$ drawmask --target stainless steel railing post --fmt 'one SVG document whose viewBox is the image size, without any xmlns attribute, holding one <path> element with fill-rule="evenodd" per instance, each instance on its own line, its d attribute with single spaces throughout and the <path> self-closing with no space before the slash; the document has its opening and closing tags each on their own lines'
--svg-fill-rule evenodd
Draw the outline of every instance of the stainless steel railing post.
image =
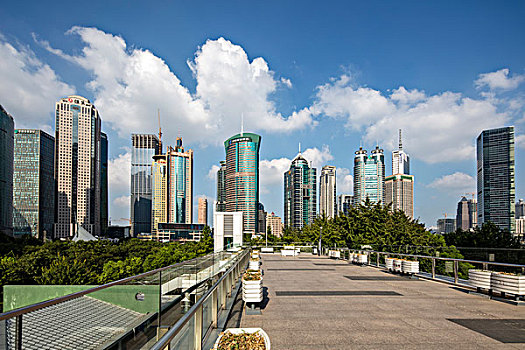
<svg viewBox="0 0 525 350">
<path fill-rule="evenodd" d="M 16 330 L 15 339 L 16 349 L 18 350 L 22 350 L 22 316 L 24 315 L 18 315 L 16 318 Z"/>
<path fill-rule="evenodd" d="M 201 304 L 194 315 L 194 349 L 197 350 L 202 350 L 203 327 L 203 305 Z"/>
<path fill-rule="evenodd" d="M 458 284 L 458 261 L 456 260 L 454 260 L 454 283 Z"/>
<path fill-rule="evenodd" d="M 218 293 L 216 288 L 212 293 L 211 297 L 212 299 L 212 327 L 216 328 L 218 323 L 218 315 L 219 311 L 218 298 Z"/>
<path fill-rule="evenodd" d="M 432 277 L 434 280 L 436 273 L 435 274 L 436 267 L 436 261 L 433 257 L 432 259 Z"/>
</svg>

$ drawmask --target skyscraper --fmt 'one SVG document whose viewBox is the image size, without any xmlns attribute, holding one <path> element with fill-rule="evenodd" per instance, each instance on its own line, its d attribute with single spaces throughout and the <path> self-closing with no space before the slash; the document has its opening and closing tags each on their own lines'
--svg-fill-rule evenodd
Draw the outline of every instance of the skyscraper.
<svg viewBox="0 0 525 350">
<path fill-rule="evenodd" d="M 108 214 L 109 210 L 108 203 L 108 139 L 105 133 L 101 132 L 101 149 L 100 156 L 101 154 L 100 169 L 100 192 L 101 196 L 100 203 L 100 217 L 101 233 L 106 234 L 108 226 Z"/>
<path fill-rule="evenodd" d="M 152 177 L 152 200 L 151 223 L 151 232 L 154 237 L 158 230 L 159 223 L 168 223 L 168 184 L 169 172 L 168 155 L 154 155 L 151 171 Z"/>
<path fill-rule="evenodd" d="M 486 130 L 477 137 L 477 184 L 478 206 L 478 224 L 482 225 L 486 222 L 491 221 L 502 229 L 505 229 L 511 232 L 515 232 L 515 181 L 514 174 L 515 170 L 514 147 L 514 126 L 496 129 Z"/>
<path fill-rule="evenodd" d="M 335 217 L 337 208 L 336 197 L 336 167 L 328 165 L 323 167 L 321 171 L 319 191 L 320 193 L 319 212 L 322 216 L 323 212 L 327 217 L 331 218 Z"/>
<path fill-rule="evenodd" d="M 225 191 L 226 183 L 226 161 L 220 161 L 220 167 L 217 173 L 217 201 L 215 210 L 219 212 L 226 212 L 226 189 Z"/>
<path fill-rule="evenodd" d="M 135 238 L 138 234 L 151 232 L 152 226 L 152 172 L 153 156 L 162 153 L 160 142 L 156 135 L 152 134 L 131 134 L 132 144 L 131 175 L 131 203 L 130 207 L 131 233 Z"/>
<path fill-rule="evenodd" d="M 243 212 L 243 232 L 255 233 L 257 228 L 258 216 L 259 190 L 259 152 L 261 140 L 261 136 L 251 133 L 242 133 L 233 136 L 224 142 L 226 157 L 225 182 L 225 190 L 226 202 L 225 208 L 226 212 Z"/>
<path fill-rule="evenodd" d="M 258 223 L 257 232 L 262 234 L 266 233 L 266 218 L 267 214 L 265 211 L 264 206 L 262 203 L 258 203 Z"/>
<path fill-rule="evenodd" d="M 13 218 L 13 168 L 14 146 L 14 119 L 0 104 L 0 232 L 9 235 L 13 234 L 12 228 Z"/>
<path fill-rule="evenodd" d="M 466 197 L 462 197 L 462 199 L 458 203 L 457 207 L 456 222 L 456 228 L 462 229 L 462 230 L 466 231 L 477 226 L 477 201 L 474 199 L 467 199 Z"/>
<path fill-rule="evenodd" d="M 207 225 L 208 224 L 207 219 L 208 215 L 208 203 L 207 198 L 203 197 L 199 197 L 198 200 L 198 223 L 201 224 Z"/>
<path fill-rule="evenodd" d="M 385 176 L 384 151 L 377 146 L 371 153 L 371 155 L 367 156 L 367 151 L 362 148 L 355 152 L 354 165 L 354 205 L 360 204 L 368 198 L 371 202 L 378 203 L 378 202 L 385 203 L 385 193 L 384 188 Z"/>
<path fill-rule="evenodd" d="M 266 226 L 267 224 L 266 232 L 278 237 L 282 237 L 283 231 L 283 225 L 280 217 L 276 216 L 274 212 L 272 212 L 266 216 Z"/>
<path fill-rule="evenodd" d="M 515 218 L 518 219 L 524 217 L 525 217 L 525 203 L 523 199 L 519 199 L 519 200 L 520 201 L 516 202 L 515 209 Z"/>
<path fill-rule="evenodd" d="M 55 238 L 68 237 L 75 235 L 77 224 L 93 235 L 100 235 L 100 188 L 101 184 L 100 177 L 101 120 L 98 111 L 92 103 L 84 97 L 74 95 L 62 99 L 56 103 L 55 170 L 55 175 L 57 190 L 56 207 Z"/>
<path fill-rule="evenodd" d="M 316 202 L 317 197 L 316 182 L 316 169 L 310 166 L 307 160 L 299 154 L 292 162 L 289 170 L 284 173 L 284 226 L 300 229 L 305 225 L 311 224 L 315 218 L 317 213 Z"/>
<path fill-rule="evenodd" d="M 450 233 L 455 231 L 456 227 L 456 220 L 451 218 L 442 218 L 437 220 L 437 232 L 440 234 L 445 234 Z"/>
<path fill-rule="evenodd" d="M 340 214 L 347 214 L 351 207 L 353 202 L 353 197 L 352 195 L 344 194 L 340 194 L 337 198 L 337 213 Z"/>
<path fill-rule="evenodd" d="M 53 232 L 55 201 L 54 162 L 55 142 L 54 138 L 41 130 L 23 129 L 17 129 L 14 138 L 15 145 L 14 152 L 14 158 L 13 217 L 13 232 L 15 237 L 25 234 L 29 234 L 35 237 L 44 239 L 44 230 L 49 239 Z"/>
<path fill-rule="evenodd" d="M 385 178 L 385 205 L 391 205 L 391 210 L 402 210 L 408 217 L 413 218 L 414 214 L 413 205 L 414 201 L 413 197 L 414 179 L 413 175 L 394 174 Z"/>
<path fill-rule="evenodd" d="M 399 129 L 399 149 L 392 152 L 392 175 L 399 174 L 406 174 L 406 175 L 410 174 L 410 160 L 408 155 L 403 151 L 402 144 L 402 138 L 401 129 Z"/>
<path fill-rule="evenodd" d="M 168 219 L 170 223 L 192 223 L 193 217 L 193 151 L 190 149 L 185 152 L 182 142 L 182 138 L 178 137 L 174 148 L 169 147 L 168 152 L 169 175 L 168 186 L 168 196 L 169 206 L 168 204 L 169 215 Z"/>
</svg>

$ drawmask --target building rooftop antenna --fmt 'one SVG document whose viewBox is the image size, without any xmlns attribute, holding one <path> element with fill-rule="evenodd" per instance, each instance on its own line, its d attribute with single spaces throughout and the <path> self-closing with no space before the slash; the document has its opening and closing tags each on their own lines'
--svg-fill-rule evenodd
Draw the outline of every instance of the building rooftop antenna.
<svg viewBox="0 0 525 350">
<path fill-rule="evenodd" d="M 299 153 L 300 155 L 301 153 L 301 144 L 299 141 L 299 147 L 298 145 Z"/>
<path fill-rule="evenodd" d="M 244 116 L 242 112 L 241 114 L 241 132 L 240 134 L 242 138 L 244 131 Z"/>
<path fill-rule="evenodd" d="M 399 150 L 402 151 L 402 131 L 403 130 L 399 129 Z"/>
<path fill-rule="evenodd" d="M 161 151 L 162 149 L 162 143 L 161 139 L 162 135 L 161 129 L 160 114 L 160 109 L 158 109 L 158 117 L 159 133 L 159 144 Z"/>
</svg>

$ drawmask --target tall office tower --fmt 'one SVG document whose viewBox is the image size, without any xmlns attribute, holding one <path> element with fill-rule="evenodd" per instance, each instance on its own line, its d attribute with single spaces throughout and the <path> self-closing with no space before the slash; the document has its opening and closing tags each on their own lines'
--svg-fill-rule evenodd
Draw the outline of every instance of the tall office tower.
<svg viewBox="0 0 525 350">
<path fill-rule="evenodd" d="M 55 238 L 72 237 L 76 232 L 77 224 L 93 235 L 100 235 L 100 212 L 101 208 L 100 197 L 100 176 L 101 120 L 98 112 L 94 105 L 86 98 L 74 95 L 62 99 L 56 103 L 55 170 L 55 177 L 57 190 L 56 199 Z"/>
<path fill-rule="evenodd" d="M 402 144 L 401 129 L 399 129 L 399 149 L 392 152 L 392 175 L 399 174 L 406 174 L 406 175 L 410 174 L 410 160 L 408 155 L 403 151 Z"/>
<path fill-rule="evenodd" d="M 261 136 L 251 133 L 245 133 L 241 132 L 225 141 L 224 145 L 226 154 L 225 185 L 225 189 L 226 203 L 225 208 L 226 212 L 243 212 L 243 232 L 252 233 L 256 233 L 258 218 L 259 188 L 259 152 L 261 140 Z"/>
<path fill-rule="evenodd" d="M 414 200 L 413 192 L 414 184 L 414 175 L 395 174 L 385 178 L 385 205 L 391 205 L 391 210 L 402 210 L 408 217 L 413 218 L 414 214 L 413 206 Z"/>
<path fill-rule="evenodd" d="M 284 222 L 285 226 L 300 229 L 304 226 L 312 223 L 316 216 L 317 211 L 316 204 L 317 191 L 316 190 L 316 168 L 310 167 L 307 160 L 303 158 L 300 153 L 292 162 L 289 170 L 284 173 Z"/>
<path fill-rule="evenodd" d="M 207 219 L 208 215 L 208 202 L 206 198 L 204 197 L 199 197 L 198 200 L 198 223 L 201 224 L 207 225 L 208 224 Z"/>
<path fill-rule="evenodd" d="M 23 129 L 17 129 L 14 135 L 14 156 L 13 219 L 13 232 L 16 237 L 27 233 L 41 239 L 50 238 L 53 232 L 55 200 L 54 162 L 55 142 L 54 138 L 41 130 Z"/>
<path fill-rule="evenodd" d="M 105 133 L 101 132 L 101 141 L 100 145 L 101 147 L 100 157 L 101 155 L 100 166 L 100 179 L 101 183 L 100 188 L 101 199 L 100 200 L 100 217 L 101 233 L 106 235 L 108 227 L 108 213 L 109 209 L 108 202 L 108 139 Z"/>
<path fill-rule="evenodd" d="M 220 212 L 226 212 L 226 192 L 225 188 L 226 184 L 226 161 L 220 161 L 220 167 L 217 173 L 217 199 L 215 211 Z"/>
<path fill-rule="evenodd" d="M 151 232 L 154 237 L 158 230 L 158 223 L 168 223 L 168 186 L 169 170 L 168 155 L 154 155 L 151 169 L 152 179 L 152 191 Z"/>
<path fill-rule="evenodd" d="M 337 208 L 336 197 L 336 167 L 328 165 L 323 167 L 321 171 L 319 191 L 320 192 L 319 211 L 320 215 L 324 213 L 327 217 L 331 218 L 335 217 Z"/>
<path fill-rule="evenodd" d="M 267 214 L 265 211 L 264 206 L 262 203 L 258 203 L 258 221 L 257 232 L 262 234 L 266 233 L 266 218 Z"/>
<path fill-rule="evenodd" d="M 13 174 L 14 140 L 14 119 L 0 104 L 0 232 L 9 235 L 13 234 L 12 226 L 13 222 Z"/>
<path fill-rule="evenodd" d="M 169 203 L 168 208 L 169 214 L 168 219 L 170 223 L 192 223 L 193 219 L 193 152 L 190 148 L 186 153 L 182 144 L 182 138 L 178 137 L 174 148 L 169 147 L 167 154 L 169 158 L 168 161 L 169 166 L 168 195 L 168 199 Z"/>
<path fill-rule="evenodd" d="M 477 226 L 477 201 L 474 199 L 467 199 L 466 197 L 462 197 L 462 199 L 458 203 L 457 207 L 456 222 L 456 228 L 462 229 L 462 230 L 466 231 Z"/>
<path fill-rule="evenodd" d="M 515 232 L 515 176 L 514 126 L 483 131 L 477 138 L 477 184 L 478 206 L 478 224 L 482 225 L 486 222 L 491 221 L 502 229 L 506 229 L 512 233 Z"/>
<path fill-rule="evenodd" d="M 278 237 L 282 237 L 283 233 L 283 225 L 280 217 L 276 216 L 274 212 L 272 212 L 266 216 L 266 226 L 267 224 L 266 232 L 270 233 L 275 236 Z"/>
<path fill-rule="evenodd" d="M 155 134 L 131 134 L 132 146 L 131 171 L 131 203 L 130 208 L 131 234 L 135 237 L 142 233 L 151 233 L 152 223 L 151 219 L 152 215 L 152 170 L 153 156 L 162 153 L 159 140 Z"/>
<path fill-rule="evenodd" d="M 340 194 L 337 198 L 337 212 L 340 216 L 341 213 L 346 215 L 349 211 L 352 205 L 353 201 L 353 197 L 352 195 L 344 194 Z"/>
<path fill-rule="evenodd" d="M 437 219 L 437 232 L 440 234 L 444 234 L 454 232 L 456 229 L 456 220 L 451 218 Z"/>
<path fill-rule="evenodd" d="M 518 219 L 522 217 L 525 217 L 525 203 L 523 199 L 519 199 L 519 200 L 520 201 L 516 202 L 515 209 L 515 218 Z"/>
<path fill-rule="evenodd" d="M 372 150 L 371 155 L 367 155 L 367 151 L 362 148 L 355 152 L 354 167 L 354 205 L 362 204 L 368 197 L 371 202 L 376 203 L 380 202 L 385 204 L 385 193 L 384 189 L 385 177 L 384 151 L 377 146 L 374 150 Z"/>
</svg>

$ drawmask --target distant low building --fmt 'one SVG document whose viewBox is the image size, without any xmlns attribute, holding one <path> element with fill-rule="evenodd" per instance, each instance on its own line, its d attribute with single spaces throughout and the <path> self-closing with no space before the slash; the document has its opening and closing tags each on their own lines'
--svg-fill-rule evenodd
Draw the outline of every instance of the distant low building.
<svg viewBox="0 0 525 350">
<path fill-rule="evenodd" d="M 219 252 L 224 250 L 229 247 L 235 247 L 243 245 L 243 212 L 214 212 L 214 252 Z"/>
<path fill-rule="evenodd" d="M 346 215 L 349 211 L 352 206 L 353 200 L 353 196 L 348 194 L 340 194 L 337 198 L 337 214 L 341 214 L 342 213 Z"/>
<path fill-rule="evenodd" d="M 267 232 L 269 232 L 273 235 L 277 237 L 282 237 L 283 233 L 283 225 L 280 217 L 276 216 L 273 211 L 271 214 L 267 214 L 266 219 Z"/>
<path fill-rule="evenodd" d="M 158 228 L 157 232 L 156 239 L 160 241 L 176 241 L 180 242 L 189 241 L 200 241 L 205 224 L 183 223 L 158 223 Z"/>
</svg>

